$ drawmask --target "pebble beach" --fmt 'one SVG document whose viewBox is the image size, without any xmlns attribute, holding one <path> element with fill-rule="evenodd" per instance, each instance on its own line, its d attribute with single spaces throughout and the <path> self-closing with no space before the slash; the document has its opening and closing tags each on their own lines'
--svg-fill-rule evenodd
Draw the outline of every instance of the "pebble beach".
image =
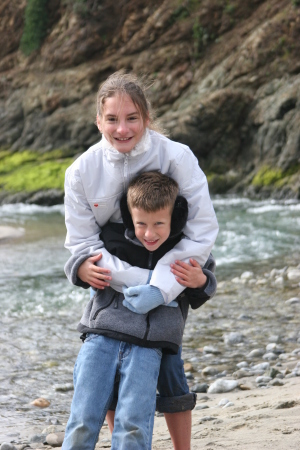
<svg viewBox="0 0 300 450">
<path fill-rule="evenodd" d="M 185 371 L 191 390 L 197 393 L 197 403 L 192 415 L 192 449 L 266 449 L 295 450 L 300 448 L 300 330 L 299 326 L 300 298 L 300 265 L 294 266 L 290 265 L 257 275 L 252 272 L 244 272 L 239 276 L 219 283 L 218 295 L 204 307 L 190 313 L 184 337 L 184 349 Z M 51 401 L 41 398 L 33 400 L 30 404 L 31 409 L 43 409 L 45 420 L 43 428 L 33 427 L 24 428 L 20 434 L 16 423 L 16 435 L 1 443 L 0 450 L 42 449 L 61 448 L 66 422 L 52 414 L 47 417 L 47 408 L 51 409 Z M 156 450 L 173 448 L 163 415 L 156 414 L 152 449 Z M 211 329 L 210 339 L 206 338 L 207 345 L 198 348 L 194 340 L 194 332 L 200 324 L 203 329 Z M 103 425 L 96 448 L 111 448 L 111 438 L 107 424 Z M 241 296 L 245 298 L 245 291 L 254 302 L 248 307 L 243 304 Z M 235 315 L 233 308 L 228 306 L 228 314 L 223 302 L 231 303 L 235 300 L 238 305 Z M 69 401 L 72 395 L 72 385 L 60 386 L 60 390 L 69 392 Z M 269 314 L 270 324 L 265 320 L 261 324 L 261 315 Z"/>
</svg>

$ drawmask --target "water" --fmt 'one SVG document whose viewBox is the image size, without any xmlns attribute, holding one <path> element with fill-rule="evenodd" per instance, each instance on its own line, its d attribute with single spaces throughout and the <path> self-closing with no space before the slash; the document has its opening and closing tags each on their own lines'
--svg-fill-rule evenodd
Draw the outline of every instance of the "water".
<svg viewBox="0 0 300 450">
<path fill-rule="evenodd" d="M 0 242 L 0 286 L 1 324 L 0 345 L 0 442 L 15 439 L 18 443 L 31 429 L 31 434 L 41 431 L 55 418 L 65 425 L 67 419 L 72 395 L 72 372 L 75 359 L 81 344 L 76 327 L 89 296 L 88 291 L 70 286 L 64 275 L 63 266 L 69 255 L 63 246 L 65 235 L 63 206 L 45 207 L 19 204 L 0 206 L 0 225 L 18 228 L 20 237 Z M 220 227 L 220 232 L 213 252 L 217 262 L 217 281 L 230 280 L 247 269 L 257 274 L 287 265 L 297 265 L 300 261 L 300 204 L 295 202 L 253 201 L 242 198 L 216 197 L 214 203 Z M 247 329 L 248 348 L 264 343 L 272 332 L 291 337 L 286 345 L 294 345 L 294 336 L 299 328 L 299 318 L 278 304 L 279 298 L 286 300 L 290 294 L 283 289 L 279 294 L 263 286 L 255 292 L 232 285 L 232 289 L 223 291 L 199 310 L 190 314 L 185 333 L 185 357 L 201 364 L 217 364 L 228 368 L 236 359 L 234 352 L 223 349 L 221 356 L 207 362 L 197 349 L 200 345 L 220 344 L 223 332 Z M 37 397 L 46 397 L 51 403 L 47 409 L 38 409 L 29 403 Z M 237 318 L 243 312 L 249 315 L 247 326 Z M 300 295 L 297 289 L 294 295 Z"/>
</svg>

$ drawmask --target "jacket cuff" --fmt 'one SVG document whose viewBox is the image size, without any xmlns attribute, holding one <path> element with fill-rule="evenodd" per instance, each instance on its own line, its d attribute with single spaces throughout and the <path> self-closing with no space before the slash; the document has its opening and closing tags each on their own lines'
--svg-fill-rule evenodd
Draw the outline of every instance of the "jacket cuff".
<svg viewBox="0 0 300 450">
<path fill-rule="evenodd" d="M 203 268 L 203 272 L 207 277 L 207 281 L 202 288 L 187 288 L 185 292 L 188 298 L 190 305 L 192 309 L 196 309 L 203 305 L 206 301 L 210 299 L 215 295 L 217 287 L 217 281 L 215 275 L 209 270 Z"/>
<path fill-rule="evenodd" d="M 71 284 L 87 289 L 91 286 L 88 283 L 84 282 L 77 276 L 77 272 L 81 264 L 92 255 L 88 254 L 85 254 L 83 255 L 72 255 L 67 262 L 64 267 L 64 270 L 67 277 Z"/>
</svg>

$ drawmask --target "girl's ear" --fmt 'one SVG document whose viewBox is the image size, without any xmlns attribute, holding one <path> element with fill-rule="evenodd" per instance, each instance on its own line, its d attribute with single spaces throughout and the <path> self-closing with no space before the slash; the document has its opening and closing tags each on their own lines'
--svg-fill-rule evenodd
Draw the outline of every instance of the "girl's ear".
<svg viewBox="0 0 300 450">
<path fill-rule="evenodd" d="M 101 120 L 98 114 L 97 115 L 97 121 L 96 119 L 97 126 L 100 132 L 101 133 L 102 133 Z"/>
</svg>

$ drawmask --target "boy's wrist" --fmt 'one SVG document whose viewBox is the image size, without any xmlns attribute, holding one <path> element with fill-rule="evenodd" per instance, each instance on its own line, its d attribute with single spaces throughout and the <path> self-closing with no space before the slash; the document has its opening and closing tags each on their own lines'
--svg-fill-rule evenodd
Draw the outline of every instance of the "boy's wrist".
<svg viewBox="0 0 300 450">
<path fill-rule="evenodd" d="M 208 277 L 203 273 L 201 277 L 201 279 L 198 286 L 196 287 L 198 288 L 202 288 L 206 287 L 208 281 Z"/>
</svg>

